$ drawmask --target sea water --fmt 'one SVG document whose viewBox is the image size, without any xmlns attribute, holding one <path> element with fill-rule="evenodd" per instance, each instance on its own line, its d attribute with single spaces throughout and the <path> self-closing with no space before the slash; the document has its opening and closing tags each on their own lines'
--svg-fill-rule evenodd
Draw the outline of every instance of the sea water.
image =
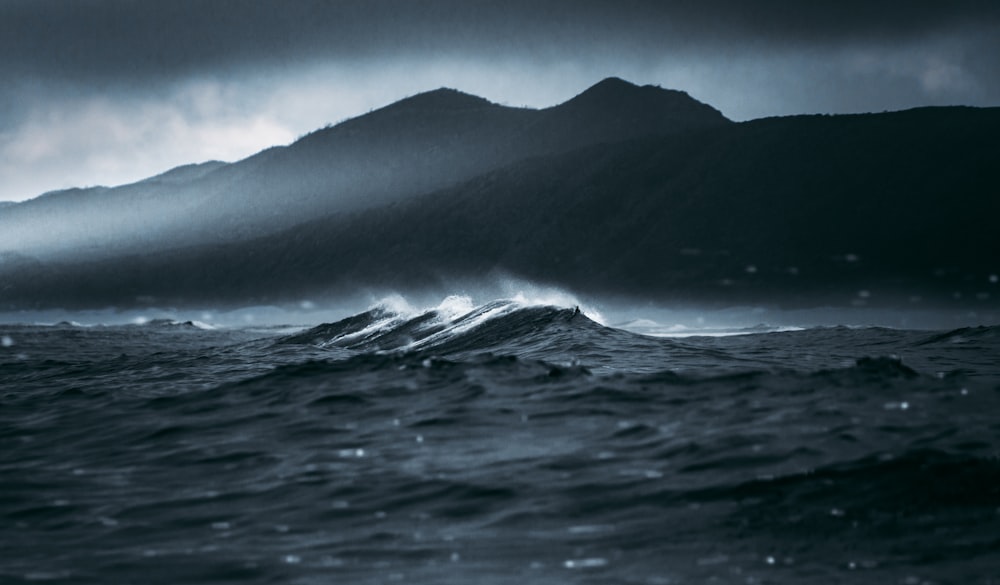
<svg viewBox="0 0 1000 585">
<path fill-rule="evenodd" d="M 0 336 L 0 583 L 649 583 L 900 583 L 1000 583 L 1000 327 L 937 331 L 834 327 L 745 331 L 727 336 L 656 337 L 605 325 L 577 307 L 532 305 L 514 300 L 467 306 L 454 303 L 421 313 L 383 305 L 333 323 L 303 329 L 228 327 L 164 320 L 117 326 L 1 325 Z"/>
</svg>

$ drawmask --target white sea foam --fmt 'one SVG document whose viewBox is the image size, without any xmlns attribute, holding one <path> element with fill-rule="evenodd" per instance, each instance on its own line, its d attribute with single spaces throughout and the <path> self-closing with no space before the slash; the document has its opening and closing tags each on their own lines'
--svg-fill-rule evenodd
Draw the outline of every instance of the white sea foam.
<svg viewBox="0 0 1000 585">
<path fill-rule="evenodd" d="M 507 297 L 523 306 L 552 306 L 564 308 L 579 308 L 582 313 L 592 320 L 602 325 L 607 325 L 605 318 L 597 308 L 583 303 L 573 294 L 563 289 L 556 287 L 540 285 L 512 277 L 503 279 L 501 286 Z"/>
<path fill-rule="evenodd" d="M 475 309 L 448 321 L 448 327 L 443 330 L 411 344 L 409 348 L 415 348 L 440 342 L 442 340 L 470 330 L 490 320 L 516 311 L 521 305 L 509 301 L 507 302 L 498 302 Z"/>
<path fill-rule="evenodd" d="M 438 312 L 445 320 L 452 321 L 471 312 L 475 309 L 475 305 L 471 297 L 464 295 L 450 295 L 443 300 L 434 310 Z"/>
<path fill-rule="evenodd" d="M 422 312 L 417 309 L 401 294 L 395 293 L 386 296 L 378 300 L 370 309 L 375 309 L 380 308 L 400 316 L 401 317 L 412 317 Z"/>
<path fill-rule="evenodd" d="M 403 323 L 406 320 L 399 315 L 390 313 L 384 318 L 375 321 L 363 329 L 326 340 L 325 344 L 331 344 L 335 342 L 355 342 L 375 334 L 389 330 Z"/>
<path fill-rule="evenodd" d="M 462 294 L 448 295 L 435 305 L 427 305 L 421 308 L 401 294 L 395 293 L 381 298 L 369 306 L 369 310 L 381 309 L 389 313 L 388 317 L 375 322 L 362 330 L 328 340 L 327 344 L 338 342 L 355 342 L 377 333 L 389 330 L 402 324 L 407 320 L 432 312 L 436 313 L 436 317 L 431 323 L 444 326 L 442 330 L 407 345 L 405 349 L 412 349 L 438 343 L 445 339 L 469 331 L 489 321 L 514 312 L 523 308 L 547 306 L 561 308 L 577 308 L 589 318 L 601 324 L 606 324 L 603 315 L 595 308 L 581 304 L 577 297 L 561 289 L 536 285 L 522 280 L 510 278 L 504 280 L 504 289 L 507 293 L 502 300 L 493 300 L 484 304 L 478 304 L 470 295 Z"/>
</svg>

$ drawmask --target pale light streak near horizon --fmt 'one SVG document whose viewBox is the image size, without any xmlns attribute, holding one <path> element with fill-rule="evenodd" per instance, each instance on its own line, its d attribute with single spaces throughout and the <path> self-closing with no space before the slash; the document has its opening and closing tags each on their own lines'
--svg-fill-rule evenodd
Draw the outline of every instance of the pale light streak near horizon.
<svg viewBox="0 0 1000 585">
<path fill-rule="evenodd" d="M 186 87 L 165 98 L 153 99 L 112 100 L 104 97 L 90 97 L 75 101 L 44 105 L 32 110 L 20 127 L 4 136 L 0 152 L 0 173 L 6 198 L 23 199 L 51 190 L 73 187 L 102 185 L 109 186 L 140 180 L 178 165 L 213 160 L 236 160 L 273 145 L 288 143 L 296 137 L 295 131 L 264 112 L 241 111 L 226 105 L 213 88 Z M 19 170 L 31 167 L 36 173 L 18 181 Z"/>
</svg>

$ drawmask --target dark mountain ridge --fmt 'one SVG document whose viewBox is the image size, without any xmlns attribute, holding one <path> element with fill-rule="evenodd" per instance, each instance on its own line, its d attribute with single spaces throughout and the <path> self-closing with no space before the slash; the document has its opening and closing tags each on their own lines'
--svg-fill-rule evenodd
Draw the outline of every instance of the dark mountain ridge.
<svg viewBox="0 0 1000 585">
<path fill-rule="evenodd" d="M 319 216 L 378 206 L 449 186 L 526 157 L 554 154 L 592 144 L 656 133 L 675 133 L 694 126 L 712 126 L 729 123 L 720 113 L 689 98 L 678 99 L 677 92 L 619 82 L 614 96 L 609 97 L 601 83 L 560 107 L 538 110 L 505 107 L 454 90 L 442 89 L 416 95 L 370 113 L 312 133 L 285 147 L 271 148 L 236 163 L 187 166 L 138 183 L 110 189 L 67 191 L 19 204 L 0 215 L 0 251 L 15 251 L 45 259 L 97 259 L 120 253 L 123 249 L 159 250 L 194 245 L 236 242 L 284 230 Z M 658 95 L 662 103 L 656 108 L 634 109 L 635 100 L 656 104 Z M 586 97 L 592 93 L 602 94 L 599 100 Z"/>
<path fill-rule="evenodd" d="M 284 231 L 235 242 L 123 254 L 112 259 L 84 263 L 42 264 L 20 261 L 21 269 L 6 272 L 0 299 L 9 309 L 30 306 L 107 306 L 150 302 L 170 306 L 268 303 L 349 295 L 359 290 L 452 292 L 456 282 L 485 282 L 498 275 L 515 275 L 585 293 L 621 295 L 664 302 L 925 306 L 958 302 L 971 308 L 996 306 L 1000 236 L 991 224 L 1000 214 L 1000 143 L 1000 108 L 953 107 L 846 116 L 800 116 L 703 125 L 665 133 L 651 133 L 515 160 L 446 187 L 367 208 L 317 216 Z M 448 100 L 467 104 L 469 113 L 485 109 L 516 115 L 522 112 L 444 92 L 396 107 L 395 113 Z M 559 111 L 592 110 L 618 84 L 612 80 Z M 318 132 L 359 132 L 363 128 L 347 123 Z M 308 136 L 294 146 L 309 151 Z"/>
</svg>

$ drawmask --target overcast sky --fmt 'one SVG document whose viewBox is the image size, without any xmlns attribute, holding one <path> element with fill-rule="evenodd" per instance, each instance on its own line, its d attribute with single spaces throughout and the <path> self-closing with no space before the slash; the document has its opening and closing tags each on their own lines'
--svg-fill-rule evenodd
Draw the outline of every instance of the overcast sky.
<svg viewBox="0 0 1000 585">
<path fill-rule="evenodd" d="M 511 0 L 484 2 L 473 0 L 267 0 L 0 0 L 0 200 L 24 200 L 51 189 L 131 182 L 189 162 L 236 159 L 417 92 L 447 85 L 507 105 L 543 107 L 562 102 L 608 75 L 685 91 L 735 120 L 787 114 L 884 111 L 926 105 L 1000 106 L 1000 2 L 993 0 L 880 2 L 872 0 L 789 2 L 782 0 Z"/>
</svg>

